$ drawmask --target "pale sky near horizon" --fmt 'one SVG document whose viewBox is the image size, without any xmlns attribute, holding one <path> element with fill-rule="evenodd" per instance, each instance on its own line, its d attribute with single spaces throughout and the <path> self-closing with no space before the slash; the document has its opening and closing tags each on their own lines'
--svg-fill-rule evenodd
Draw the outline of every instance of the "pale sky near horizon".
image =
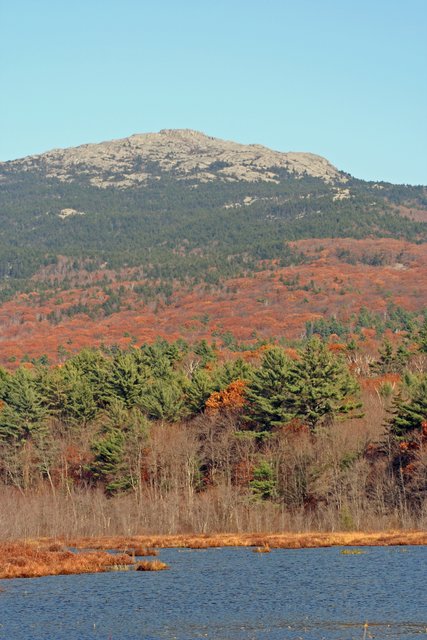
<svg viewBox="0 0 427 640">
<path fill-rule="evenodd" d="M 281 151 L 309 151 L 327 157 L 333 164 L 359 178 L 427 185 L 427 0 L 163 0 L 37 0 L 0 0 L 0 73 L 1 101 L 0 162 L 58 147 L 73 146 L 168 128 L 193 128 L 207 134 L 244 143 L 259 143 Z"/>
</svg>

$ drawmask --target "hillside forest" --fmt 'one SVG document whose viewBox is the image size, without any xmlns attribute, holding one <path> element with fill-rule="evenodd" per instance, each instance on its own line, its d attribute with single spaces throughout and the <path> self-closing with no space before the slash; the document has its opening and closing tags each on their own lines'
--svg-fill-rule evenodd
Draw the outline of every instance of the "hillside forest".
<svg viewBox="0 0 427 640">
<path fill-rule="evenodd" d="M 250 145 L 236 151 L 234 172 L 224 159 L 208 161 L 200 150 L 230 147 L 194 132 L 154 134 L 165 154 L 158 163 L 142 148 L 133 152 L 135 140 L 54 152 L 0 164 L 0 538 L 151 533 L 230 532 L 391 529 L 427 526 L 427 253 L 427 187 L 361 181 L 330 166 L 323 177 L 295 171 L 278 157 L 280 166 L 262 164 L 259 147 Z M 257 179 L 240 179 L 251 174 L 255 166 Z"/>
<path fill-rule="evenodd" d="M 191 345 L 182 339 L 171 342 L 161 339 L 138 346 L 83 349 L 53 367 L 42 360 L 23 363 L 13 371 L 0 369 L 1 536 L 85 535 L 145 532 L 323 530 L 425 526 L 427 513 L 427 314 L 412 314 L 404 331 L 384 327 L 376 357 L 371 357 L 362 349 L 366 330 L 355 332 L 344 324 L 341 337 L 333 331 L 337 321 L 307 324 L 306 336 L 292 347 L 274 341 L 253 345 L 234 353 L 202 340 Z"/>
</svg>

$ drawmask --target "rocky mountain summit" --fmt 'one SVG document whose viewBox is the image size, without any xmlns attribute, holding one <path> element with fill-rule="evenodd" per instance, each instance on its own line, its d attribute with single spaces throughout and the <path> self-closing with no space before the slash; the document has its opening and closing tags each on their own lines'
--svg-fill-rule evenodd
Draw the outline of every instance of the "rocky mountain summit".
<svg viewBox="0 0 427 640">
<path fill-rule="evenodd" d="M 83 264 L 90 269 L 139 267 L 146 278 L 169 290 L 171 280 L 203 280 L 216 286 L 223 278 L 257 269 L 260 260 L 278 260 L 282 265 L 301 260 L 288 243 L 307 238 L 345 238 L 388 237 L 423 242 L 427 237 L 427 188 L 366 182 L 339 171 L 324 158 L 308 153 L 281 153 L 256 144 L 244 145 L 207 136 L 197 131 L 165 129 L 157 133 L 138 134 L 119 140 L 51 151 L 0 164 L 0 301 L 24 285 L 31 290 L 28 280 L 51 264 L 58 265 L 66 257 L 79 269 Z"/>
<path fill-rule="evenodd" d="M 345 182 L 347 178 L 323 157 L 309 153 L 292 152 L 282 153 L 257 144 L 246 145 L 220 139 L 189 129 L 164 129 L 157 133 L 136 134 L 126 138 L 95 144 L 87 144 L 72 148 L 52 150 L 42 154 L 0 164 L 0 173 L 5 181 L 7 175 L 16 171 L 42 173 L 46 178 L 69 182 L 83 179 L 95 187 L 104 188 L 113 186 L 124 189 L 143 184 L 152 178 L 158 178 L 164 173 L 173 174 L 176 179 L 209 182 L 217 180 L 228 182 L 279 182 L 278 173 L 287 172 L 296 178 L 306 176 L 319 178 L 328 183 Z"/>
</svg>

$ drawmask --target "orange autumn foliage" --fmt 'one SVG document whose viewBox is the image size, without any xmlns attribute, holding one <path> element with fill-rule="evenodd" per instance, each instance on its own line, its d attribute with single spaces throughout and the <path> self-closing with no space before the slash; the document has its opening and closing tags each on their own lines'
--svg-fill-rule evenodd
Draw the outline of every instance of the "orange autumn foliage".
<svg viewBox="0 0 427 640">
<path fill-rule="evenodd" d="M 0 304 L 0 324 L 3 332 L 0 347 L 0 364 L 15 369 L 24 357 L 31 358 L 46 354 L 52 364 L 64 359 L 63 350 L 72 355 L 85 347 L 116 344 L 123 348 L 129 346 L 133 337 L 136 345 L 153 341 L 159 336 L 171 341 L 181 337 L 190 343 L 204 339 L 209 342 L 217 335 L 229 332 L 239 341 L 253 342 L 279 336 L 296 339 L 304 335 L 305 323 L 334 316 L 345 324 L 365 306 L 374 314 L 385 315 L 390 302 L 412 312 L 421 312 L 427 297 L 427 246 L 389 238 L 333 239 L 303 239 L 293 244 L 294 248 L 304 253 L 307 260 L 303 264 L 282 267 L 277 261 L 263 261 L 261 270 L 248 276 L 231 278 L 207 290 L 203 283 L 189 287 L 177 281 L 173 283 L 172 304 L 166 305 L 161 301 L 145 302 L 136 292 L 137 285 L 146 285 L 143 274 L 136 269 L 104 270 L 89 273 L 72 269 L 68 258 L 60 257 L 57 264 L 44 267 L 33 278 L 35 284 L 42 282 L 48 286 L 41 297 L 36 291 L 18 295 Z M 113 292 L 122 289 L 120 310 L 109 315 L 95 309 L 109 298 L 102 283 L 106 276 L 110 282 L 109 287 Z M 375 353 L 379 342 L 375 328 L 362 327 L 363 351 Z M 375 266 L 359 261 L 364 257 L 379 253 L 384 257 L 383 262 Z M 80 306 L 93 312 L 67 313 L 74 307 Z M 253 359 L 262 354 L 262 346 L 256 355 L 249 352 L 243 357 Z M 351 262 L 345 259 L 346 252 L 355 259 Z M 62 285 L 65 278 L 71 287 Z"/>
<path fill-rule="evenodd" d="M 361 385 L 364 389 L 373 391 L 377 391 L 385 384 L 389 384 L 393 386 L 393 387 L 399 384 L 401 380 L 401 375 L 396 373 L 389 373 L 376 376 L 372 378 L 361 378 L 360 381 Z"/>
<path fill-rule="evenodd" d="M 335 342 L 333 342 L 328 345 L 328 347 L 329 351 L 337 353 L 338 352 L 345 352 L 346 350 L 346 345 L 341 343 Z"/>
<path fill-rule="evenodd" d="M 239 379 L 232 382 L 222 391 L 212 393 L 206 402 L 205 406 L 207 411 L 210 413 L 215 413 L 224 410 L 232 410 L 241 409 L 245 403 L 244 391 L 247 383 Z"/>
</svg>

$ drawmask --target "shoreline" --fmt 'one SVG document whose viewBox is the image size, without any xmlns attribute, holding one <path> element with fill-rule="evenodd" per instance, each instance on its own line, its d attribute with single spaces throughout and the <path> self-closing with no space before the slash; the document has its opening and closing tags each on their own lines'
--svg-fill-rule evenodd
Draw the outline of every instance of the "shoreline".
<svg viewBox="0 0 427 640">
<path fill-rule="evenodd" d="M 68 538 L 43 538 L 0 542 L 0 579 L 41 577 L 55 575 L 92 573 L 135 568 L 137 556 L 157 556 L 157 549 L 174 548 L 183 548 L 197 550 L 225 547 L 245 547 L 261 552 L 273 549 L 298 549 L 338 547 L 399 546 L 427 546 L 427 531 L 402 531 L 396 530 L 385 532 L 342 532 L 254 534 L 212 534 L 156 535 Z M 145 570 L 159 570 L 154 567 L 159 561 L 139 563 L 147 565 Z M 117 554 L 106 553 L 115 550 Z"/>
<path fill-rule="evenodd" d="M 62 542 L 79 549 L 115 549 L 119 550 L 130 549 L 134 546 L 152 548 L 181 548 L 198 549 L 220 547 L 257 547 L 268 546 L 272 548 L 292 549 L 307 548 L 317 548 L 337 546 L 388 546 L 427 545 L 427 531 L 411 530 L 395 530 L 384 532 L 327 532 L 305 533 L 254 533 L 236 534 L 228 533 L 206 534 L 178 534 L 156 535 L 95 537 L 63 539 Z"/>
</svg>

